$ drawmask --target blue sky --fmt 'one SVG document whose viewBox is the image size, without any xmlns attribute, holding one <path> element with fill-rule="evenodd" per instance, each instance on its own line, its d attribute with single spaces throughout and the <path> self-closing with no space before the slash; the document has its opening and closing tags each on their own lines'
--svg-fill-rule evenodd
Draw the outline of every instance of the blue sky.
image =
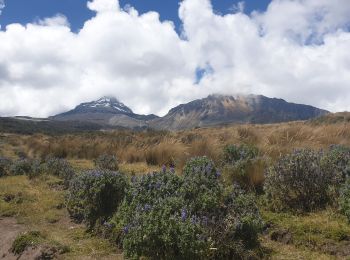
<svg viewBox="0 0 350 260">
<path fill-rule="evenodd" d="M 53 16 L 58 13 L 65 15 L 68 19 L 71 25 L 72 30 L 76 31 L 80 29 L 85 21 L 92 17 L 95 14 L 86 7 L 87 0 L 5 0 L 6 7 L 0 17 L 0 23 L 4 28 L 7 24 L 16 23 L 26 24 L 39 19 Z M 179 0 L 121 0 L 120 3 L 122 7 L 129 4 L 136 8 L 141 13 L 152 11 L 157 11 L 160 15 L 161 20 L 170 20 L 175 23 L 177 30 L 179 30 L 181 23 L 178 17 L 178 12 Z M 232 12 L 232 7 L 240 2 L 240 0 L 213 0 L 212 3 L 214 10 L 219 13 L 224 14 Z M 264 11 L 271 0 L 249 0 L 245 2 L 245 12 L 249 13 L 255 10 Z"/>
</svg>

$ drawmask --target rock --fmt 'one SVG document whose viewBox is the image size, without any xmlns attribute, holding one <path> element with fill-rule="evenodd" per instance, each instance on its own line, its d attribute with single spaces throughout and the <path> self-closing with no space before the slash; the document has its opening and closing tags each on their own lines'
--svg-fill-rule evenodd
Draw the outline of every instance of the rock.
<svg viewBox="0 0 350 260">
<path fill-rule="evenodd" d="M 285 244 L 291 244 L 292 242 L 293 241 L 291 232 L 288 230 L 275 230 L 277 231 L 273 231 L 270 236 L 271 240 L 279 242 Z"/>
</svg>

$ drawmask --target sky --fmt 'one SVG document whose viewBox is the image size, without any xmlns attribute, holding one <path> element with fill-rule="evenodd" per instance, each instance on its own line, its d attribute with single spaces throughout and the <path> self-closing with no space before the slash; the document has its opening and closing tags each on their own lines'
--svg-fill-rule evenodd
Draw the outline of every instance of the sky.
<svg viewBox="0 0 350 260">
<path fill-rule="evenodd" d="M 0 0 L 0 116 L 24 115 L 42 117 L 53 115 L 73 108 L 80 103 L 95 100 L 106 95 L 114 96 L 138 113 L 163 115 L 174 106 L 215 93 L 232 95 L 239 94 L 260 94 L 284 99 L 291 102 L 309 104 L 335 112 L 350 110 L 350 0 L 255 0 L 251 1 L 217 0 L 162 0 L 4 0 Z"/>
</svg>

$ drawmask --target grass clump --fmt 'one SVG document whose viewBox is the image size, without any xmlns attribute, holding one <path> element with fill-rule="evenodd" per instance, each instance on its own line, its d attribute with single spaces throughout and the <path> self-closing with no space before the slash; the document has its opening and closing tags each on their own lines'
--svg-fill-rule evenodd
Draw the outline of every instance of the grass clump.
<svg viewBox="0 0 350 260">
<path fill-rule="evenodd" d="M 224 180 L 230 184 L 237 184 L 243 188 L 247 190 L 252 190 L 262 192 L 262 190 L 264 179 L 264 171 L 266 167 L 267 163 L 266 158 L 260 156 L 259 150 L 255 146 L 243 144 L 241 145 L 228 145 L 224 147 L 223 152 L 222 160 Z"/>
<path fill-rule="evenodd" d="M 40 232 L 36 231 L 32 231 L 21 234 L 18 236 L 17 236 L 12 245 L 11 250 L 14 254 L 19 255 L 23 253 L 28 247 L 34 247 L 38 245 L 43 239 L 43 237 Z"/>
</svg>

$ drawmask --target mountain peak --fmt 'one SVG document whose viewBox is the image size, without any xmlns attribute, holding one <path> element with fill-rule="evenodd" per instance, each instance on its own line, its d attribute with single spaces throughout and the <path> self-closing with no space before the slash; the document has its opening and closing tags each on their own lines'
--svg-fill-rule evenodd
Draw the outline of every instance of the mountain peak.
<svg viewBox="0 0 350 260">
<path fill-rule="evenodd" d="M 113 110 L 118 113 L 118 112 L 122 113 L 131 114 L 133 113 L 131 109 L 126 106 L 116 98 L 111 96 L 104 96 L 99 99 L 98 100 L 85 103 L 83 103 L 80 105 L 79 106 L 81 107 L 93 109 L 104 109 Z"/>
</svg>

